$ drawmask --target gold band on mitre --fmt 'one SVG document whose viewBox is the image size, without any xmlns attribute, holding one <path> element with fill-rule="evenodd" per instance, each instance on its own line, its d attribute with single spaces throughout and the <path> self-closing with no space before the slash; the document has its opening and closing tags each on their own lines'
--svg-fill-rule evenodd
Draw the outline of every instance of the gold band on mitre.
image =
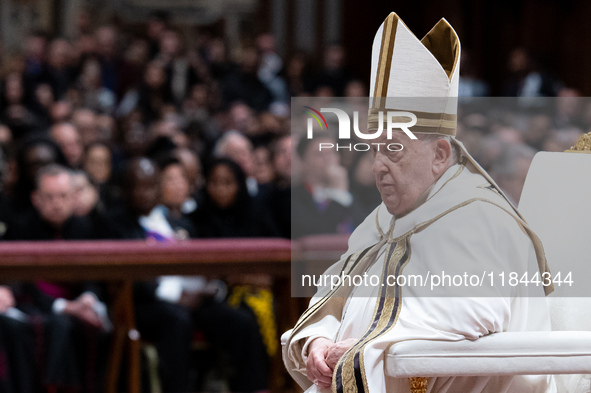
<svg viewBox="0 0 591 393">
<path fill-rule="evenodd" d="M 382 128 L 387 130 L 387 112 L 395 111 L 398 112 L 411 112 L 417 117 L 417 121 L 415 125 L 409 128 L 410 132 L 439 134 L 452 136 L 456 136 L 457 122 L 457 115 L 455 114 L 426 112 L 410 110 L 384 109 L 377 109 L 373 108 L 368 111 L 368 131 L 380 128 L 380 112 L 382 112 Z M 410 117 L 402 116 L 395 116 L 391 118 L 392 122 L 402 123 L 409 122 Z"/>
</svg>

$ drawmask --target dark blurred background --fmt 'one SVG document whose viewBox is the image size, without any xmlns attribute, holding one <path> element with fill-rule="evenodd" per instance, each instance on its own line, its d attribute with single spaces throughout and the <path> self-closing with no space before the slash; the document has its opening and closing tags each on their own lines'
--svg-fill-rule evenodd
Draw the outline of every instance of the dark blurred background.
<svg viewBox="0 0 591 393">
<path fill-rule="evenodd" d="M 335 0 L 233 0 L 217 1 L 195 0 L 172 0 L 164 2 L 145 0 L 101 0 L 95 1 L 73 0 L 2 0 L 0 12 L 4 57 L 20 49 L 28 32 L 41 29 L 55 36 L 75 37 L 80 22 L 79 15 L 81 8 L 90 11 L 92 28 L 104 24 L 113 24 L 127 33 L 140 32 L 150 13 L 156 11 L 167 11 L 171 23 L 181 28 L 189 45 L 197 45 L 204 34 L 224 38 L 231 54 L 235 56 L 244 45 L 254 44 L 259 33 L 272 33 L 275 38 L 277 52 L 285 61 L 301 51 L 311 59 L 311 66 L 318 67 L 330 44 L 341 43 L 345 50 L 349 67 L 354 76 L 368 82 L 371 43 L 376 30 L 389 12 L 396 11 L 415 34 L 420 38 L 443 16 L 453 25 L 460 37 L 464 51 L 470 54 L 470 72 L 489 82 L 491 94 L 502 95 L 504 83 L 510 73 L 509 61 L 512 51 L 517 48 L 525 48 L 539 67 L 568 86 L 579 90 L 585 95 L 591 92 L 591 75 L 585 71 L 591 66 L 591 56 L 586 49 L 590 43 L 591 31 L 588 21 L 591 14 L 591 4 L 582 0 L 551 1 L 547 0 L 483 1 L 453 0 L 444 2 L 425 0 L 406 2 Z"/>
</svg>

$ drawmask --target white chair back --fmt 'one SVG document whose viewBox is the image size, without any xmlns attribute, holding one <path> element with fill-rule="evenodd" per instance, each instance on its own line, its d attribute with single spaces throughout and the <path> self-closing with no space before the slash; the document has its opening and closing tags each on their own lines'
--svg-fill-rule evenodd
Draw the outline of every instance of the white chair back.
<svg viewBox="0 0 591 393">
<path fill-rule="evenodd" d="M 572 285 L 555 283 L 555 292 L 547 298 L 550 310 L 553 331 L 575 331 L 580 330 L 591 331 L 591 296 L 591 282 L 591 153 L 562 153 L 540 152 L 535 156 L 528 172 L 518 208 L 528 223 L 542 241 L 550 269 L 555 277 L 560 272 L 559 278 L 573 281 Z M 564 383 L 567 392 L 590 392 L 590 376 L 570 375 L 562 375 L 557 378 L 557 383 Z"/>
</svg>

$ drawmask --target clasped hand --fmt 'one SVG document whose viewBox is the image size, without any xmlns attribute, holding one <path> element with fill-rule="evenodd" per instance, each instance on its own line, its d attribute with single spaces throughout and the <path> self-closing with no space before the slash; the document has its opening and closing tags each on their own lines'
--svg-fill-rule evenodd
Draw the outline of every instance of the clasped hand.
<svg viewBox="0 0 591 393">
<path fill-rule="evenodd" d="M 101 321 L 99 315 L 95 312 L 94 306 L 97 301 L 95 297 L 89 294 L 83 294 L 77 299 L 73 301 L 66 301 L 66 305 L 63 312 L 73 316 L 84 322 L 88 323 L 90 325 L 98 328 L 101 327 Z"/>
<path fill-rule="evenodd" d="M 9 287 L 4 286 L 0 286 L 0 312 L 5 312 L 10 308 L 15 306 L 15 301 L 14 296 L 12 292 Z"/>
<path fill-rule="evenodd" d="M 316 338 L 310 343 L 309 347 L 307 363 L 307 376 L 309 380 L 316 384 L 321 388 L 328 389 L 331 387 L 333 371 L 342 355 L 359 340 L 355 339 L 349 339 L 335 343 L 325 338 Z"/>
</svg>

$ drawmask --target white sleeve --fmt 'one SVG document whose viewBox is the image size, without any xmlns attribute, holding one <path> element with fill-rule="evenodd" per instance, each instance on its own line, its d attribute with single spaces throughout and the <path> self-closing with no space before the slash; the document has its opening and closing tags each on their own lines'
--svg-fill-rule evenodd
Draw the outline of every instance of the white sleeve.
<svg viewBox="0 0 591 393">
<path fill-rule="evenodd" d="M 319 321 L 307 326 L 299 331 L 291 338 L 289 346 L 284 354 L 293 366 L 293 370 L 302 373 L 305 377 L 306 371 L 307 353 L 309 344 L 316 338 L 323 337 L 335 341 L 340 327 L 340 320 L 331 315 L 326 315 Z M 369 247 L 377 243 L 380 239 L 380 235 L 376 225 L 376 216 L 379 219 L 383 226 L 386 221 L 386 231 L 391 217 L 383 205 L 381 208 L 377 208 L 371 213 L 366 218 L 355 230 L 350 237 L 348 243 L 348 249 L 342 256 L 339 261 L 329 267 L 323 274 L 324 276 L 339 275 L 347 258 L 351 255 L 360 252 Z M 331 290 L 330 285 L 325 285 L 317 288 L 315 295 L 311 299 L 309 307 L 311 307 L 317 302 L 324 298 Z"/>
</svg>

